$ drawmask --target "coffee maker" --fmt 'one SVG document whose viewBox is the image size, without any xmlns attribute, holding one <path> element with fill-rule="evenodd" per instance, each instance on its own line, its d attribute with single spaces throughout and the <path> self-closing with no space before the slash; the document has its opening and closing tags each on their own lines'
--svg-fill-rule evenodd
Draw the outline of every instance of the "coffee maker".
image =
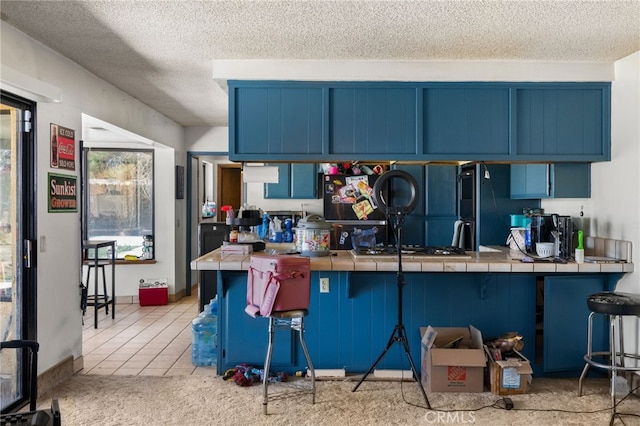
<svg viewBox="0 0 640 426">
<path fill-rule="evenodd" d="M 556 240 L 553 234 L 556 229 L 557 220 L 553 220 L 558 215 L 535 215 L 531 217 L 531 252 L 536 254 L 536 244 L 550 242 L 555 243 Z M 557 250 L 554 250 L 554 257 L 558 254 Z"/>
<path fill-rule="evenodd" d="M 558 242 L 557 248 L 558 252 L 557 256 L 564 259 L 573 259 L 576 246 L 577 248 L 577 237 L 576 226 L 571 216 L 558 216 L 557 222 Z"/>
<path fill-rule="evenodd" d="M 549 215 L 536 215 L 531 217 L 531 252 L 536 253 L 536 243 L 543 242 L 550 242 L 555 244 L 553 255 L 560 258 L 567 259 L 572 259 L 574 255 L 574 251 L 577 244 L 577 236 L 576 227 L 571 216 L 561 216 L 554 213 Z"/>
</svg>

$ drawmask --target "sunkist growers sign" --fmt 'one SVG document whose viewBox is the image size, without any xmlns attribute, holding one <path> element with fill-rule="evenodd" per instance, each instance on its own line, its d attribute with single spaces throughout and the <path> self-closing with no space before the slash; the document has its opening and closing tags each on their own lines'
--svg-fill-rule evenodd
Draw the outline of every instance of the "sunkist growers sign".
<svg viewBox="0 0 640 426">
<path fill-rule="evenodd" d="M 75 176 L 52 173 L 48 173 L 48 201 L 48 212 L 77 212 L 77 177 Z"/>
</svg>

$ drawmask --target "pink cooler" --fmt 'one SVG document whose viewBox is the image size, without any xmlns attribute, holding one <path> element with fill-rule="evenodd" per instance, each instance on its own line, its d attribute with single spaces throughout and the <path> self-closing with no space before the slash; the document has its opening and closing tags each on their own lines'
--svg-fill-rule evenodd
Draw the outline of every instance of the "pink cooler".
<svg viewBox="0 0 640 426">
<path fill-rule="evenodd" d="M 306 257 L 289 255 L 255 255 L 251 258 L 247 281 L 247 306 L 245 310 L 251 316 L 269 316 L 272 311 L 286 311 L 300 309 L 308 309 L 310 297 L 310 259 Z"/>
</svg>

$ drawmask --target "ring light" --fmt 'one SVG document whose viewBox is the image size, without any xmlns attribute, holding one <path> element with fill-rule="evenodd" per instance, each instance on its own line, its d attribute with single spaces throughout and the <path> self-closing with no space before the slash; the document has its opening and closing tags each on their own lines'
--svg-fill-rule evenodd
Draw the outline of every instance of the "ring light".
<svg viewBox="0 0 640 426">
<path fill-rule="evenodd" d="M 401 170 L 394 170 L 383 173 L 376 181 L 373 188 L 373 198 L 378 207 L 385 215 L 394 214 L 408 214 L 415 209 L 417 202 L 417 190 L 418 186 L 417 182 L 413 176 L 406 172 Z M 382 193 L 382 192 L 387 186 L 387 182 L 395 178 L 400 178 L 409 184 L 411 188 L 411 198 L 407 204 L 398 206 L 394 205 L 388 205 Z"/>
</svg>

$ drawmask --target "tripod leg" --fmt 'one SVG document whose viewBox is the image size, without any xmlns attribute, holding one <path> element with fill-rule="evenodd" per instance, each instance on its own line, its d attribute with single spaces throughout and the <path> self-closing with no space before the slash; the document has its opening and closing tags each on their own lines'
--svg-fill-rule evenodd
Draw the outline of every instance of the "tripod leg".
<svg viewBox="0 0 640 426">
<path fill-rule="evenodd" d="M 426 403 L 427 409 L 431 410 L 431 406 L 427 396 L 420 378 L 417 373 L 417 370 L 414 363 L 411 355 L 410 350 L 406 336 L 406 331 L 403 324 L 401 325 L 402 331 L 400 334 L 402 335 L 401 339 L 408 359 L 415 379 L 420 389 Z"/>
<path fill-rule="evenodd" d="M 385 348 L 368 370 L 362 377 L 356 385 L 352 390 L 354 393 L 358 388 L 364 381 L 369 374 L 374 370 L 377 365 L 382 359 L 396 340 L 395 334 L 397 330 L 397 326 L 393 331 L 391 335 Z"/>
</svg>

